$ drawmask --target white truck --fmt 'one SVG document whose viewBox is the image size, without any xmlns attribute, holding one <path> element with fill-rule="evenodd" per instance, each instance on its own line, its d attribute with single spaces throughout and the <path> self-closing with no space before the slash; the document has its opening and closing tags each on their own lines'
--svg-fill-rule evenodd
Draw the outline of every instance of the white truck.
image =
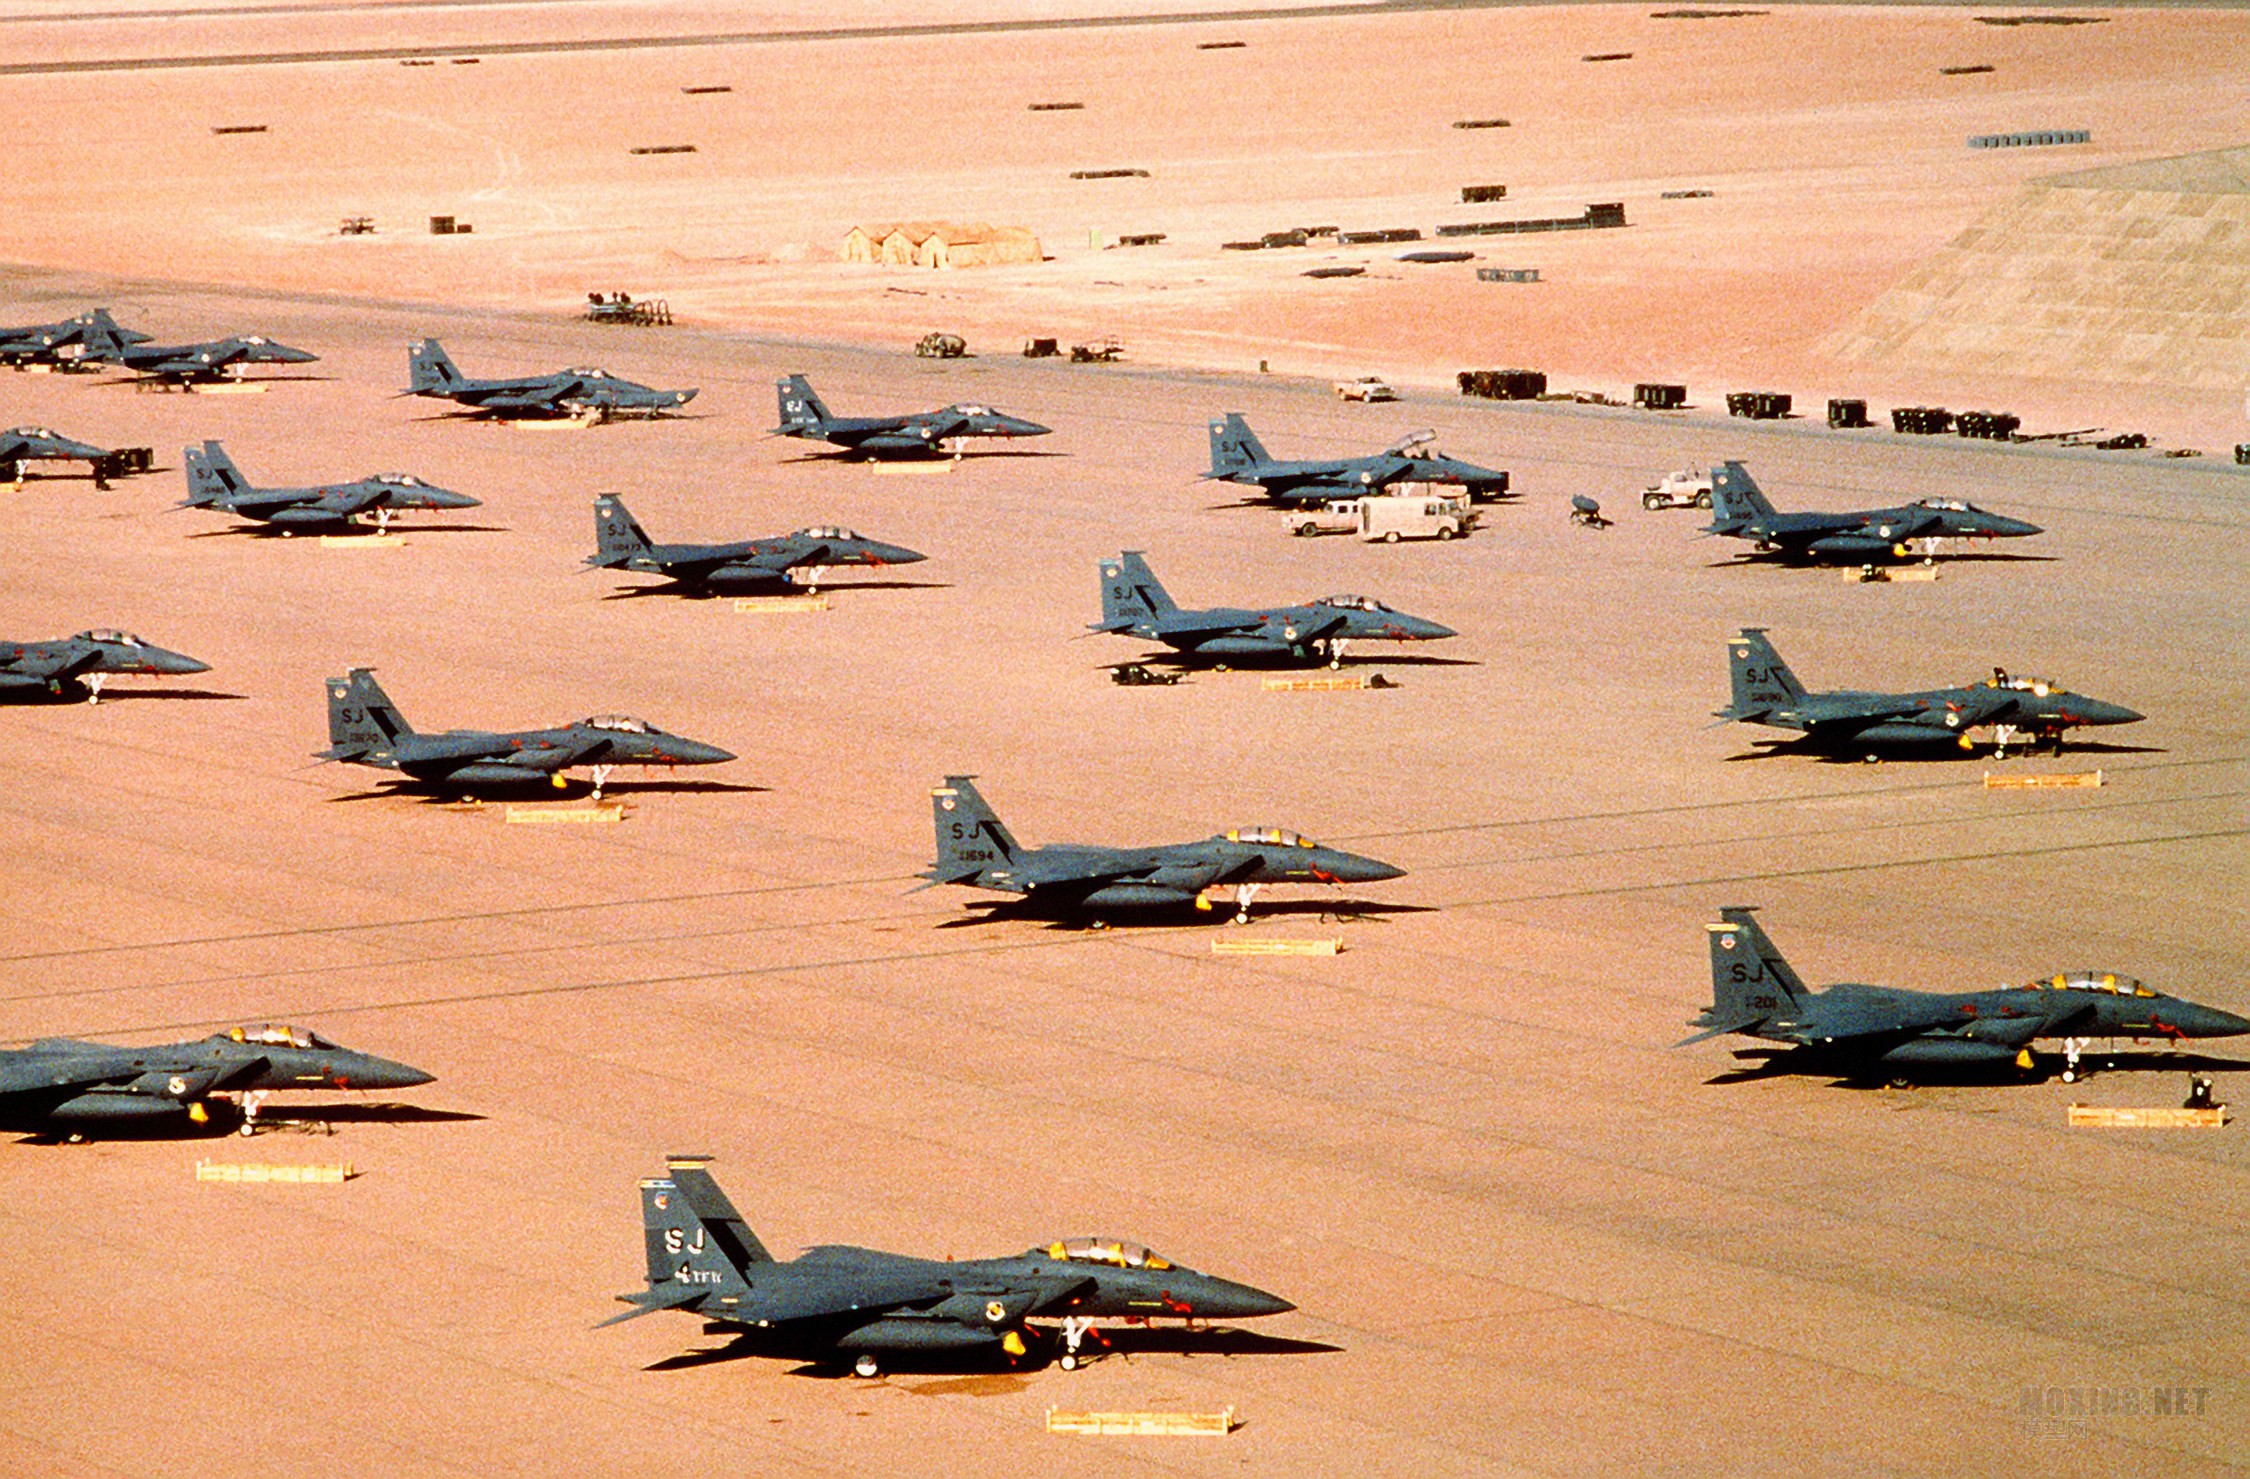
<svg viewBox="0 0 2250 1479">
<path fill-rule="evenodd" d="M 1688 469 L 1668 473 L 1657 483 L 1645 489 L 1641 496 L 1644 509 L 1652 511 L 1679 507 L 1711 508 L 1713 503 L 1711 476 L 1708 471 Z"/>
<path fill-rule="evenodd" d="M 1285 526 L 1291 534 L 1303 537 L 1331 533 L 1355 533 L 1364 541 L 1397 542 L 1403 539 L 1449 540 L 1468 535 L 1477 525 L 1480 515 L 1470 507 L 1462 489 L 1437 485 L 1401 483 L 1385 494 L 1333 501 L 1314 508 L 1294 510 L 1285 515 Z"/>
</svg>

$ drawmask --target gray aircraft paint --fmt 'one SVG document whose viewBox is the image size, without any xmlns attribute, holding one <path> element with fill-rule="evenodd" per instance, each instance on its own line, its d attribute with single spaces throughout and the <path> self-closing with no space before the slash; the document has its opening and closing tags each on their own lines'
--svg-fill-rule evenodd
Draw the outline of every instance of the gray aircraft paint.
<svg viewBox="0 0 2250 1479">
<path fill-rule="evenodd" d="M 1050 434 L 1048 427 L 980 405 L 958 404 L 932 411 L 893 416 L 844 418 L 831 415 L 804 375 L 794 373 L 776 382 L 780 424 L 770 434 L 837 445 L 858 456 L 937 456 L 966 438 L 1023 438 Z"/>
<path fill-rule="evenodd" d="M 2051 738 L 2059 752 L 2064 731 L 2079 726 L 2106 726 L 2136 722 L 2144 717 L 2134 710 L 2070 692 L 2045 680 L 2011 677 L 1998 669 L 1991 679 L 1945 688 L 1899 693 L 1846 690 L 1809 693 L 1776 651 L 1763 628 L 1744 628 L 1728 641 L 1731 702 L 1714 717 L 1799 732 L 1814 748 L 1852 748 L 1953 743 L 1965 751 L 1974 747 L 1973 730 L 1998 728 L 2003 746 L 2016 733 L 2031 734 L 2034 743 Z"/>
<path fill-rule="evenodd" d="M 216 439 L 184 448 L 183 461 L 188 496 L 175 507 L 222 511 L 288 533 L 353 527 L 370 516 L 381 529 L 398 510 L 470 509 L 481 505 L 479 499 L 441 488 L 404 473 L 371 474 L 348 482 L 301 488 L 258 488 L 251 485 Z"/>
<path fill-rule="evenodd" d="M 463 375 L 436 339 L 424 339 L 410 346 L 410 384 L 405 394 L 449 400 L 494 417 L 589 417 L 603 420 L 631 416 L 655 417 L 684 406 L 698 394 L 697 389 L 661 390 L 631 382 L 599 368 L 571 368 L 544 375 L 481 380 Z"/>
<path fill-rule="evenodd" d="M 2250 1019 L 2160 993 L 2115 972 L 2082 970 L 2057 973 L 2024 986 L 1960 992 L 1931 992 L 1845 983 L 1812 991 L 1772 944 L 1749 906 L 1727 906 L 1707 929 L 1713 1000 L 1690 1024 L 1701 1029 L 1677 1047 L 1724 1035 L 1745 1035 L 1793 1049 L 1788 1065 L 1860 1079 L 1906 1080 L 1927 1075 L 2034 1070 L 2033 1043 L 2043 1039 L 2065 1040 L 2065 1079 L 2075 1077 L 2080 1049 L 2090 1039 L 2122 1037 L 2173 1041 L 2250 1033 Z"/>
<path fill-rule="evenodd" d="M 951 775 L 931 793 L 936 858 L 922 876 L 931 885 L 958 885 L 1012 894 L 1035 908 L 1067 916 L 1086 916 L 1113 909 L 1210 908 L 1204 890 L 1231 886 L 1237 892 L 1237 919 L 1247 918 L 1251 897 L 1260 886 L 1277 883 L 1351 884 L 1384 881 L 1405 875 L 1392 865 L 1323 845 L 1283 828 L 1238 828 L 1198 841 L 1140 847 L 1057 844 L 1032 848 L 1020 846 L 976 789 L 971 776 Z"/>
<path fill-rule="evenodd" d="M 855 1362 L 862 1375 L 875 1375 L 881 1358 L 906 1353 L 988 1352 L 1019 1358 L 1050 1336 L 1027 1323 L 1036 1318 L 1061 1320 L 1065 1368 L 1075 1364 L 1080 1339 L 1092 1320 L 1235 1320 L 1288 1312 L 1291 1303 L 1257 1289 L 1179 1266 L 1126 1239 L 1063 1239 L 1010 1257 L 939 1261 L 844 1245 L 815 1246 L 789 1261 L 774 1259 L 706 1169 L 706 1157 L 674 1157 L 665 1175 L 640 1182 L 646 1257 L 646 1289 L 617 1298 L 632 1308 L 600 1324 L 610 1325 L 660 1311 L 692 1312 L 758 1354 L 825 1365 Z"/>
<path fill-rule="evenodd" d="M 2021 538 L 2042 533 L 2040 526 L 1982 510 L 1960 499 L 1934 498 L 1892 507 L 1846 512 L 1782 512 L 1775 509 L 1739 461 L 1726 461 L 1712 471 L 1713 520 L 1704 533 L 1750 541 L 1757 553 L 1775 555 L 1788 561 L 1861 563 L 1909 558 L 1911 541 L 1944 538 Z"/>
<path fill-rule="evenodd" d="M 1404 482 L 1438 482 L 1459 484 L 1475 499 L 1496 498 L 1509 492 L 1510 474 L 1438 454 L 1426 448 L 1427 433 L 1413 435 L 1378 453 L 1324 460 L 1284 461 L 1271 458 L 1240 413 L 1228 412 L 1208 424 L 1211 466 L 1201 478 L 1258 487 L 1268 498 L 1280 503 L 1299 504 L 1356 496 Z"/>
</svg>

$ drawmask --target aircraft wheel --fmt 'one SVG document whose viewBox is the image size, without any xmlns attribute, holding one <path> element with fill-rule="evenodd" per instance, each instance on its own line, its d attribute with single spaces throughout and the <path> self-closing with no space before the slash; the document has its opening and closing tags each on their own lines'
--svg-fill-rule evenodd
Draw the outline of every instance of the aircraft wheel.
<svg viewBox="0 0 2250 1479">
<path fill-rule="evenodd" d="M 2077 1082 L 2079 1072 L 2073 1067 L 2067 1067 L 2062 1070 L 2060 1077 L 2061 1082 L 2068 1084 Z"/>
<path fill-rule="evenodd" d="M 1391 544 L 1399 543 L 1401 537 L 1398 531 L 1394 530 L 1385 535 L 1383 542 Z"/>
<path fill-rule="evenodd" d="M 873 1379 L 881 1375 L 879 1363 L 872 1353 L 862 1353 L 857 1356 L 853 1366 L 854 1375 L 864 1379 Z"/>
<path fill-rule="evenodd" d="M 1075 1354 L 1065 1353 L 1059 1358 L 1058 1365 L 1063 1371 L 1074 1371 L 1079 1366 L 1079 1359 Z"/>
<path fill-rule="evenodd" d="M 1230 671 L 1229 665 L 1222 662 L 1214 664 L 1213 671 L 1217 673 L 1225 673 Z"/>
<path fill-rule="evenodd" d="M 1888 1086 L 1893 1089 L 1902 1090 L 1910 1089 L 1914 1087 L 1913 1079 L 1903 1075 L 1898 1075 L 1889 1079 Z"/>
</svg>

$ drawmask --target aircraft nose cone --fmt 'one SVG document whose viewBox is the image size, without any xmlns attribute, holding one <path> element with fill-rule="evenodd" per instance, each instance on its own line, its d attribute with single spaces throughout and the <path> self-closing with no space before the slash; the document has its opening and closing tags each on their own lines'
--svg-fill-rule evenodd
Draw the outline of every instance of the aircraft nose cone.
<svg viewBox="0 0 2250 1479">
<path fill-rule="evenodd" d="M 1988 516 L 1988 532 L 2000 537 L 2025 537 L 2037 535 L 2044 532 L 2042 527 L 2027 521 L 2001 516 Z"/>
<path fill-rule="evenodd" d="M 735 754 L 715 746 L 699 742 L 682 740 L 668 746 L 668 758 L 676 764 L 713 764 L 729 762 L 737 758 Z"/>
<path fill-rule="evenodd" d="M 699 392 L 699 388 L 690 388 L 672 392 L 671 405 L 683 405 L 694 399 Z"/>
<path fill-rule="evenodd" d="M 275 362 L 286 363 L 305 363 L 316 362 L 319 356 L 311 352 L 276 343 L 264 346 L 263 356 Z"/>
<path fill-rule="evenodd" d="M 1196 1315 L 1206 1318 L 1229 1319 L 1250 1318 L 1282 1314 L 1296 1310 L 1294 1303 L 1248 1285 L 1214 1279 L 1196 1306 Z"/>
<path fill-rule="evenodd" d="M 2127 707 L 2096 700 L 2086 700 L 2080 710 L 2082 722 L 2093 725 L 2111 725 L 2138 722 L 2145 718 L 2143 714 Z"/>
<path fill-rule="evenodd" d="M 2221 1009 L 2203 1006 L 2194 1006 L 2180 1013 L 2179 1029 L 2187 1035 L 2196 1037 L 2241 1035 L 2250 1032 L 2250 1019 Z"/>
<path fill-rule="evenodd" d="M 148 649 L 143 652 L 143 661 L 148 670 L 156 673 L 170 675 L 191 675 L 210 671 L 209 665 L 184 654 L 158 649 Z"/>
<path fill-rule="evenodd" d="M 409 1088 L 434 1082 L 434 1075 L 405 1064 L 367 1054 L 355 1054 L 335 1065 L 335 1071 L 349 1088 L 360 1090 L 387 1090 Z"/>
<path fill-rule="evenodd" d="M 1038 423 L 1021 418 L 1004 416 L 995 418 L 1000 435 L 1023 437 L 1029 437 L 1050 434 L 1051 429 Z"/>
<path fill-rule="evenodd" d="M 1368 883 L 1392 880 L 1405 876 L 1405 870 L 1372 858 L 1341 852 L 1332 853 L 1333 866 L 1324 870 L 1333 874 L 1340 883 Z"/>
<path fill-rule="evenodd" d="M 481 506 L 481 500 L 469 495 L 449 490 L 435 489 L 430 491 L 431 506 L 439 508 L 467 509 Z"/>
<path fill-rule="evenodd" d="M 917 563 L 925 561 L 928 557 L 921 553 L 905 547 L 870 542 L 868 548 L 869 557 L 876 563 L 886 565 Z"/>
</svg>

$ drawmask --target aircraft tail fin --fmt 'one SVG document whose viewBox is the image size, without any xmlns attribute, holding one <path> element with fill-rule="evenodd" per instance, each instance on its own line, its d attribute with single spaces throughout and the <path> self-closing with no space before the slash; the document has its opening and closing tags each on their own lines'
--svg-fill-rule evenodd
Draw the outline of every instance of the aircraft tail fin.
<svg viewBox="0 0 2250 1479">
<path fill-rule="evenodd" d="M 748 1293 L 745 1271 L 752 1264 L 774 1261 L 706 1170 L 704 1157 L 668 1156 L 666 1174 L 640 1182 L 647 1261 L 647 1279 L 651 1295 L 667 1296 L 643 1307 L 662 1308 L 697 1302 L 694 1296 Z"/>
<path fill-rule="evenodd" d="M 1720 910 L 1722 922 L 1707 925 L 1714 998 L 1704 1024 L 1716 1031 L 1732 1031 L 1770 1017 L 1793 1015 L 1808 993 L 1802 981 L 1763 932 L 1750 906 L 1726 906 Z"/>
<path fill-rule="evenodd" d="M 1243 414 L 1230 412 L 1209 424 L 1211 466 L 1207 478 L 1220 478 L 1270 460 L 1266 451 L 1249 428 Z"/>
<path fill-rule="evenodd" d="M 247 481 L 217 440 L 206 440 L 200 447 L 190 446 L 182 451 L 188 493 L 186 506 L 209 507 L 250 491 Z"/>
<path fill-rule="evenodd" d="M 414 733 L 374 678 L 369 668 L 354 668 L 346 677 L 327 679 L 328 710 L 331 744 L 328 758 L 345 759 L 392 751 L 398 738 Z"/>
<path fill-rule="evenodd" d="M 1712 469 L 1712 488 L 1714 523 L 1721 524 L 1773 515 L 1776 511 L 1740 461 L 1729 460 Z"/>
<path fill-rule="evenodd" d="M 1141 623 L 1163 617 L 1179 609 L 1151 571 L 1140 551 L 1122 551 L 1116 558 L 1103 560 L 1100 565 L 1103 607 L 1102 620 L 1097 630 L 1126 631 Z"/>
<path fill-rule="evenodd" d="M 931 868 L 923 875 L 935 883 L 959 882 L 975 877 L 993 864 L 1013 861 L 1018 845 L 966 775 L 949 775 L 932 793 L 936 857 Z"/>
<path fill-rule="evenodd" d="M 814 391 L 807 377 L 793 373 L 777 382 L 777 396 L 780 424 L 774 431 L 780 435 L 817 437 L 832 419 L 826 407 Z"/>
<path fill-rule="evenodd" d="M 465 379 L 437 339 L 429 338 L 415 342 L 410 351 L 410 394 L 442 394 L 461 385 Z"/>
<path fill-rule="evenodd" d="M 595 500 L 595 523 L 598 552 L 586 563 L 601 568 L 620 568 L 628 565 L 633 559 L 650 555 L 653 545 L 647 534 L 617 495 L 605 494 Z"/>
<path fill-rule="evenodd" d="M 81 317 L 82 326 L 79 336 L 82 358 L 91 361 L 121 361 L 129 341 L 121 328 L 105 309 L 97 309 Z"/>
<path fill-rule="evenodd" d="M 1743 628 L 1728 643 L 1732 700 L 1728 708 L 1719 712 L 1719 717 L 1752 722 L 1776 710 L 1795 707 L 1807 692 L 1766 637 L 1764 629 Z"/>
</svg>

